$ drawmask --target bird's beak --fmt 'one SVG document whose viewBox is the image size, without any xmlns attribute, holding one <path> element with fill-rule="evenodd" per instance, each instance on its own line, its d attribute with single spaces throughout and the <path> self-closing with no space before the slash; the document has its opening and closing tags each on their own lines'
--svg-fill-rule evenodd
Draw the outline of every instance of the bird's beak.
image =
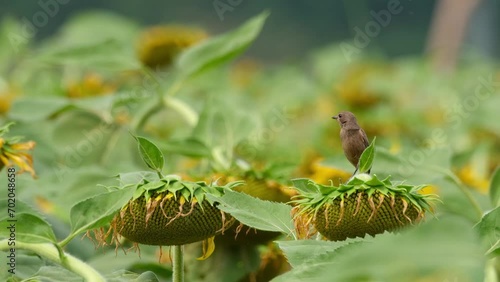
<svg viewBox="0 0 500 282">
<path fill-rule="evenodd" d="M 338 119 L 338 116 L 332 116 L 332 119 Z"/>
</svg>

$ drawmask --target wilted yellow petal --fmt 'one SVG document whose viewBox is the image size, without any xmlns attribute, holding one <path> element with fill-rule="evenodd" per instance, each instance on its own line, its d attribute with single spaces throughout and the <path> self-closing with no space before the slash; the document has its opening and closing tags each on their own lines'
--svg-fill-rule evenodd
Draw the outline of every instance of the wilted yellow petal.
<svg viewBox="0 0 500 282">
<path fill-rule="evenodd" d="M 36 176 L 35 172 L 32 166 L 32 157 L 26 154 L 22 154 L 25 158 L 20 157 L 22 156 L 17 155 L 7 152 L 5 152 L 5 156 L 10 160 L 17 165 L 18 165 L 21 170 L 19 173 L 23 173 L 25 171 L 29 172 L 34 179 Z"/>
<path fill-rule="evenodd" d="M 197 260 L 204 260 L 211 256 L 215 249 L 215 245 L 214 240 L 215 236 L 213 236 L 203 241 L 203 253 L 201 257 L 197 258 Z"/>
<path fill-rule="evenodd" d="M 9 165 L 9 161 L 4 155 L 0 155 L 0 161 L 6 166 L 8 166 Z"/>
<path fill-rule="evenodd" d="M 439 194 L 439 190 L 438 187 L 431 185 L 429 185 L 425 187 L 418 191 L 419 193 L 424 195 L 435 194 L 435 195 Z"/>
<path fill-rule="evenodd" d="M 21 143 L 17 143 L 10 145 L 10 148 L 14 150 L 20 150 L 22 151 L 31 150 L 35 147 L 36 143 L 33 141 L 28 141 L 30 142 Z"/>
</svg>

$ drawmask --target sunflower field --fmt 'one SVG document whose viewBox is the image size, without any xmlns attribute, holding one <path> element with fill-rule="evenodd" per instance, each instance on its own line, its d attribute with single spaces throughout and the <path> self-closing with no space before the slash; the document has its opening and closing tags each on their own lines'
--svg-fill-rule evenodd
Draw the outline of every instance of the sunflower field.
<svg viewBox="0 0 500 282">
<path fill-rule="evenodd" d="M 500 281 L 500 70 L 498 63 L 475 57 L 464 57 L 452 74 L 437 72 L 429 60 L 421 57 L 403 57 L 389 60 L 360 51 L 346 60 L 346 45 L 335 43 L 306 54 L 298 62 L 269 65 L 243 55 L 246 49 L 257 39 L 272 14 L 264 11 L 224 34 L 211 34 L 198 26 L 178 25 L 142 26 L 126 18 L 105 12 L 89 12 L 70 17 L 56 34 L 36 43 L 12 34 L 23 34 L 21 22 L 7 17 L 0 24 L 0 276 L 2 281 L 250 281 Z M 360 157 L 358 173 L 345 157 L 339 135 L 340 126 L 332 117 L 342 111 L 352 111 L 371 142 Z"/>
</svg>

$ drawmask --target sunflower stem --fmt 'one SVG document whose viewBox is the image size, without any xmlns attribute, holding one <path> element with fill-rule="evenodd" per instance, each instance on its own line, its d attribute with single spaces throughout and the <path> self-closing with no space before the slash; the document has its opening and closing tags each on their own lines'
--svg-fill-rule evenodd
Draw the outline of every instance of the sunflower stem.
<svg viewBox="0 0 500 282">
<path fill-rule="evenodd" d="M 184 282 L 184 272 L 183 251 L 183 246 L 181 245 L 177 245 L 173 246 L 173 282 Z"/>
<path fill-rule="evenodd" d="M 20 250 L 27 250 L 35 253 L 39 256 L 51 261 L 83 277 L 84 281 L 95 282 L 103 282 L 107 280 L 93 268 L 84 262 L 75 257 L 63 252 L 61 248 L 49 243 L 27 243 L 16 241 L 16 248 Z M 5 251 L 11 248 L 9 245 L 7 240 L 0 240 L 0 250 Z"/>
<path fill-rule="evenodd" d="M 187 122 L 189 126 L 194 127 L 198 122 L 198 115 L 189 105 L 182 101 L 169 95 L 165 95 L 163 98 L 163 102 L 164 106 L 169 108 L 173 110 L 179 114 Z"/>
</svg>

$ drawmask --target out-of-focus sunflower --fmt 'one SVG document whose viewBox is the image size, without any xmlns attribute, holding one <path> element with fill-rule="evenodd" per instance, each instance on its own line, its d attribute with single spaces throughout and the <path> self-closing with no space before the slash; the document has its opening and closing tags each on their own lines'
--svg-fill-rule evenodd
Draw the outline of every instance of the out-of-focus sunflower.
<svg viewBox="0 0 500 282">
<path fill-rule="evenodd" d="M 171 65 L 175 57 L 183 50 L 207 38 L 208 36 L 206 32 L 198 28 L 176 25 L 166 25 L 164 26 L 154 26 L 147 29 L 140 36 L 137 49 L 138 57 L 143 64 L 154 69 L 165 66 Z"/>
<path fill-rule="evenodd" d="M 248 86 L 255 78 L 257 74 L 258 74 L 262 67 L 258 61 L 250 59 L 242 59 L 234 64 L 230 76 L 231 74 L 232 81 L 234 81 L 237 86 L 244 87 Z"/>
<path fill-rule="evenodd" d="M 303 177 L 309 178 L 315 182 L 320 184 L 327 185 L 332 183 L 336 185 L 347 182 L 350 177 L 351 177 L 351 173 L 337 168 L 328 166 L 321 164 L 322 158 L 317 156 L 306 159 L 306 163 L 302 165 L 301 171 L 299 173 Z"/>
<path fill-rule="evenodd" d="M 67 93 L 68 97 L 73 98 L 80 98 L 98 96 L 109 94 L 115 92 L 116 86 L 110 83 L 105 82 L 103 78 L 99 75 L 95 73 L 90 73 L 85 76 L 82 81 L 74 82 L 70 83 L 67 89 Z"/>
<path fill-rule="evenodd" d="M 379 94 L 367 88 L 367 82 L 372 74 L 380 70 L 378 67 L 364 64 L 353 67 L 348 71 L 344 79 L 339 84 L 335 86 L 335 90 L 338 91 L 340 97 L 346 105 L 355 108 L 364 108 L 372 106 L 381 101 L 381 98 Z"/>
<path fill-rule="evenodd" d="M 437 186 L 431 185 L 429 185 L 425 187 L 418 191 L 419 194 L 428 195 L 437 195 L 439 194 L 439 190 Z"/>
<path fill-rule="evenodd" d="M 475 189 L 480 192 L 485 194 L 488 192 L 489 186 L 489 180 L 485 177 L 481 175 L 476 171 L 472 165 L 468 164 L 457 170 L 457 175 L 460 180 L 465 184 Z"/>
<path fill-rule="evenodd" d="M 8 132 L 9 128 L 12 124 L 12 122 L 0 128 L 0 171 L 4 166 L 8 166 L 17 165 L 21 169 L 19 173 L 25 172 L 29 172 L 34 179 L 36 176 L 33 166 L 33 159 L 31 155 L 28 151 L 32 150 L 35 145 L 35 141 L 30 141 L 21 143 L 19 137 L 7 138 L 4 137 L 4 134 Z"/>
<path fill-rule="evenodd" d="M 9 84 L 0 80 L 0 115 L 4 115 L 8 112 L 15 97 L 17 96 L 18 92 L 16 88 L 8 85 Z"/>
<path fill-rule="evenodd" d="M 5 114 L 9 111 L 12 101 L 15 96 L 16 95 L 14 95 L 10 93 L 0 93 L 0 115 L 4 115 Z"/>
</svg>

